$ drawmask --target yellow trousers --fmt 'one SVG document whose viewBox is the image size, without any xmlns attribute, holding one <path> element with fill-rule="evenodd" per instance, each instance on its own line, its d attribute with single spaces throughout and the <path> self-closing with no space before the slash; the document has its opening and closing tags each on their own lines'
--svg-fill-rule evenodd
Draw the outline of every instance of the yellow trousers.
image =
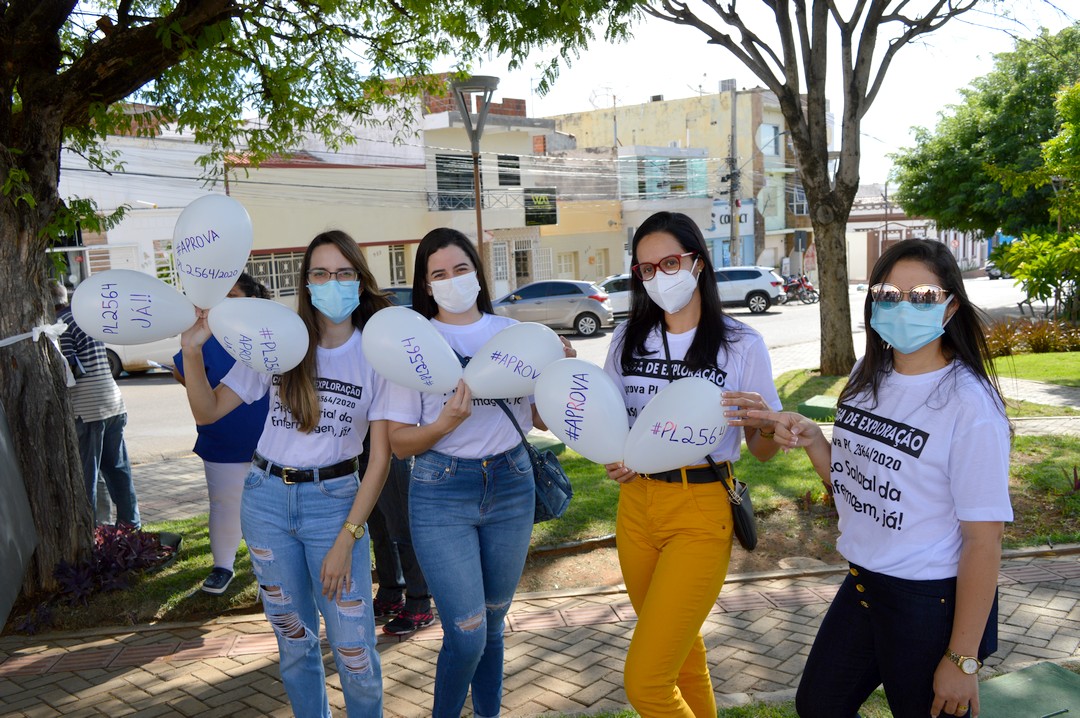
<svg viewBox="0 0 1080 718">
<path fill-rule="evenodd" d="M 620 564 L 627 591 L 639 619 L 625 660 L 624 685 L 629 701 L 642 718 L 715 718 L 717 709 L 700 629 L 720 593 L 728 568 L 733 536 L 730 504 L 722 483 L 696 484 L 669 483 L 640 478 L 620 487 L 616 535 Z"/>
</svg>

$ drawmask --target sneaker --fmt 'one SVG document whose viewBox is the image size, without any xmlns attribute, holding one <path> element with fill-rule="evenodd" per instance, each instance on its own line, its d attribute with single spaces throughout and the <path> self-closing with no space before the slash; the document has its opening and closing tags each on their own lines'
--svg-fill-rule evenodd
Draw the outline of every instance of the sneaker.
<svg viewBox="0 0 1080 718">
<path fill-rule="evenodd" d="M 397 636 L 408 635 L 428 626 L 434 622 L 434 617 L 431 612 L 421 613 L 414 613 L 403 610 L 398 613 L 397 617 L 388 622 L 383 628 L 384 633 Z"/>
<path fill-rule="evenodd" d="M 234 576 L 234 571 L 219 567 L 214 567 L 202 584 L 201 590 L 208 593 L 217 595 L 225 592 Z"/>
<path fill-rule="evenodd" d="M 403 596 L 392 601 L 376 598 L 373 601 L 373 606 L 374 618 L 378 619 L 395 616 L 403 610 L 405 602 Z"/>
</svg>

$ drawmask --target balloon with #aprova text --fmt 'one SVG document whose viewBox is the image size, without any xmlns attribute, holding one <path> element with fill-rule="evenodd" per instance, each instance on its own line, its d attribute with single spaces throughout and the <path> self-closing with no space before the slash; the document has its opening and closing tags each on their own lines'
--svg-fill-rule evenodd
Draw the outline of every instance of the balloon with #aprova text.
<svg viewBox="0 0 1080 718">
<path fill-rule="evenodd" d="M 121 269 L 114 269 L 92 275 L 78 285 L 72 296 L 70 304 L 74 320 L 86 334 L 102 342 L 117 345 L 133 345 L 149 343 L 177 335 L 195 323 L 195 308 L 189 300 L 175 289 L 155 277 L 140 271 Z"/>
<path fill-rule="evenodd" d="M 235 283 L 247 260 L 253 243 L 253 231 L 250 217 L 241 203 L 230 197 L 218 194 L 210 194 L 198 198 L 185 207 L 175 225 L 173 235 L 173 249 L 176 271 L 180 277 L 184 292 L 191 302 L 201 308 L 211 308 L 223 300 Z"/>
<path fill-rule="evenodd" d="M 462 376 L 462 369 L 459 361 L 451 347 L 426 318 L 408 307 L 393 306 L 377 311 L 367 322 L 362 333 L 362 352 L 375 371 L 387 380 L 404 387 L 427 393 L 446 393 L 454 390 Z"/>
<path fill-rule="evenodd" d="M 534 399 L 537 410 L 549 430 L 575 451 L 590 460 L 602 464 L 621 462 L 629 429 L 625 404 L 616 383 L 598 366 L 585 360 L 574 358 L 564 358 L 547 365 L 536 383 Z"/>
<path fill-rule="evenodd" d="M 728 426 L 723 413 L 721 389 L 711 382 L 699 377 L 689 377 L 676 380 L 664 388 L 646 404 L 628 433 L 623 454 L 623 462 L 628 468 L 639 473 L 655 473 L 703 463 L 706 456 L 714 451 Z"/>
<path fill-rule="evenodd" d="M 267 374 L 281 374 L 299 365 L 308 351 L 309 337 L 304 321 L 291 309 L 272 300 L 245 297 L 241 298 L 227 298 L 216 305 L 209 311 L 208 322 L 213 335 L 233 358 L 256 372 Z"/>
<path fill-rule="evenodd" d="M 537 380 L 548 365 L 564 357 L 563 345 L 557 334 L 548 327 L 538 323 L 524 322 L 508 326 L 493 336 L 475 353 L 464 370 L 463 377 L 473 396 L 482 399 L 497 399 L 523 397 L 532 394 Z"/>
</svg>

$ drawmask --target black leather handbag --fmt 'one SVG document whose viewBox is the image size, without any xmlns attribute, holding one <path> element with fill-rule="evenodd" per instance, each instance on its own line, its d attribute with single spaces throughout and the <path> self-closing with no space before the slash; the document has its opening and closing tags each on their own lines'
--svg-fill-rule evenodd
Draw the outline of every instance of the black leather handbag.
<svg viewBox="0 0 1080 718">
<path fill-rule="evenodd" d="M 757 528 L 750 495 L 746 484 L 732 477 L 730 483 L 711 456 L 707 456 L 708 463 L 723 483 L 727 491 L 732 513 L 734 534 L 741 546 L 748 551 L 752 551 L 757 545 Z"/>
</svg>

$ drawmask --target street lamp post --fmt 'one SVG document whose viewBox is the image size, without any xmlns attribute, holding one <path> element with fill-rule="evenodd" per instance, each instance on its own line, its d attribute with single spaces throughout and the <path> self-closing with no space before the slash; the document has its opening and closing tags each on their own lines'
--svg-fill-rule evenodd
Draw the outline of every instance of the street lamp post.
<svg viewBox="0 0 1080 718">
<path fill-rule="evenodd" d="M 482 195 L 481 190 L 480 161 L 480 141 L 485 125 L 492 96 L 499 83 L 499 78 L 492 76 L 471 76 L 466 79 L 452 82 L 451 87 L 470 142 L 473 162 L 474 197 L 476 214 L 477 236 L 477 248 L 479 256 L 483 259 Z M 476 93 L 481 97 L 478 106 L 475 126 L 470 111 L 470 103 L 466 100 Z"/>
</svg>

